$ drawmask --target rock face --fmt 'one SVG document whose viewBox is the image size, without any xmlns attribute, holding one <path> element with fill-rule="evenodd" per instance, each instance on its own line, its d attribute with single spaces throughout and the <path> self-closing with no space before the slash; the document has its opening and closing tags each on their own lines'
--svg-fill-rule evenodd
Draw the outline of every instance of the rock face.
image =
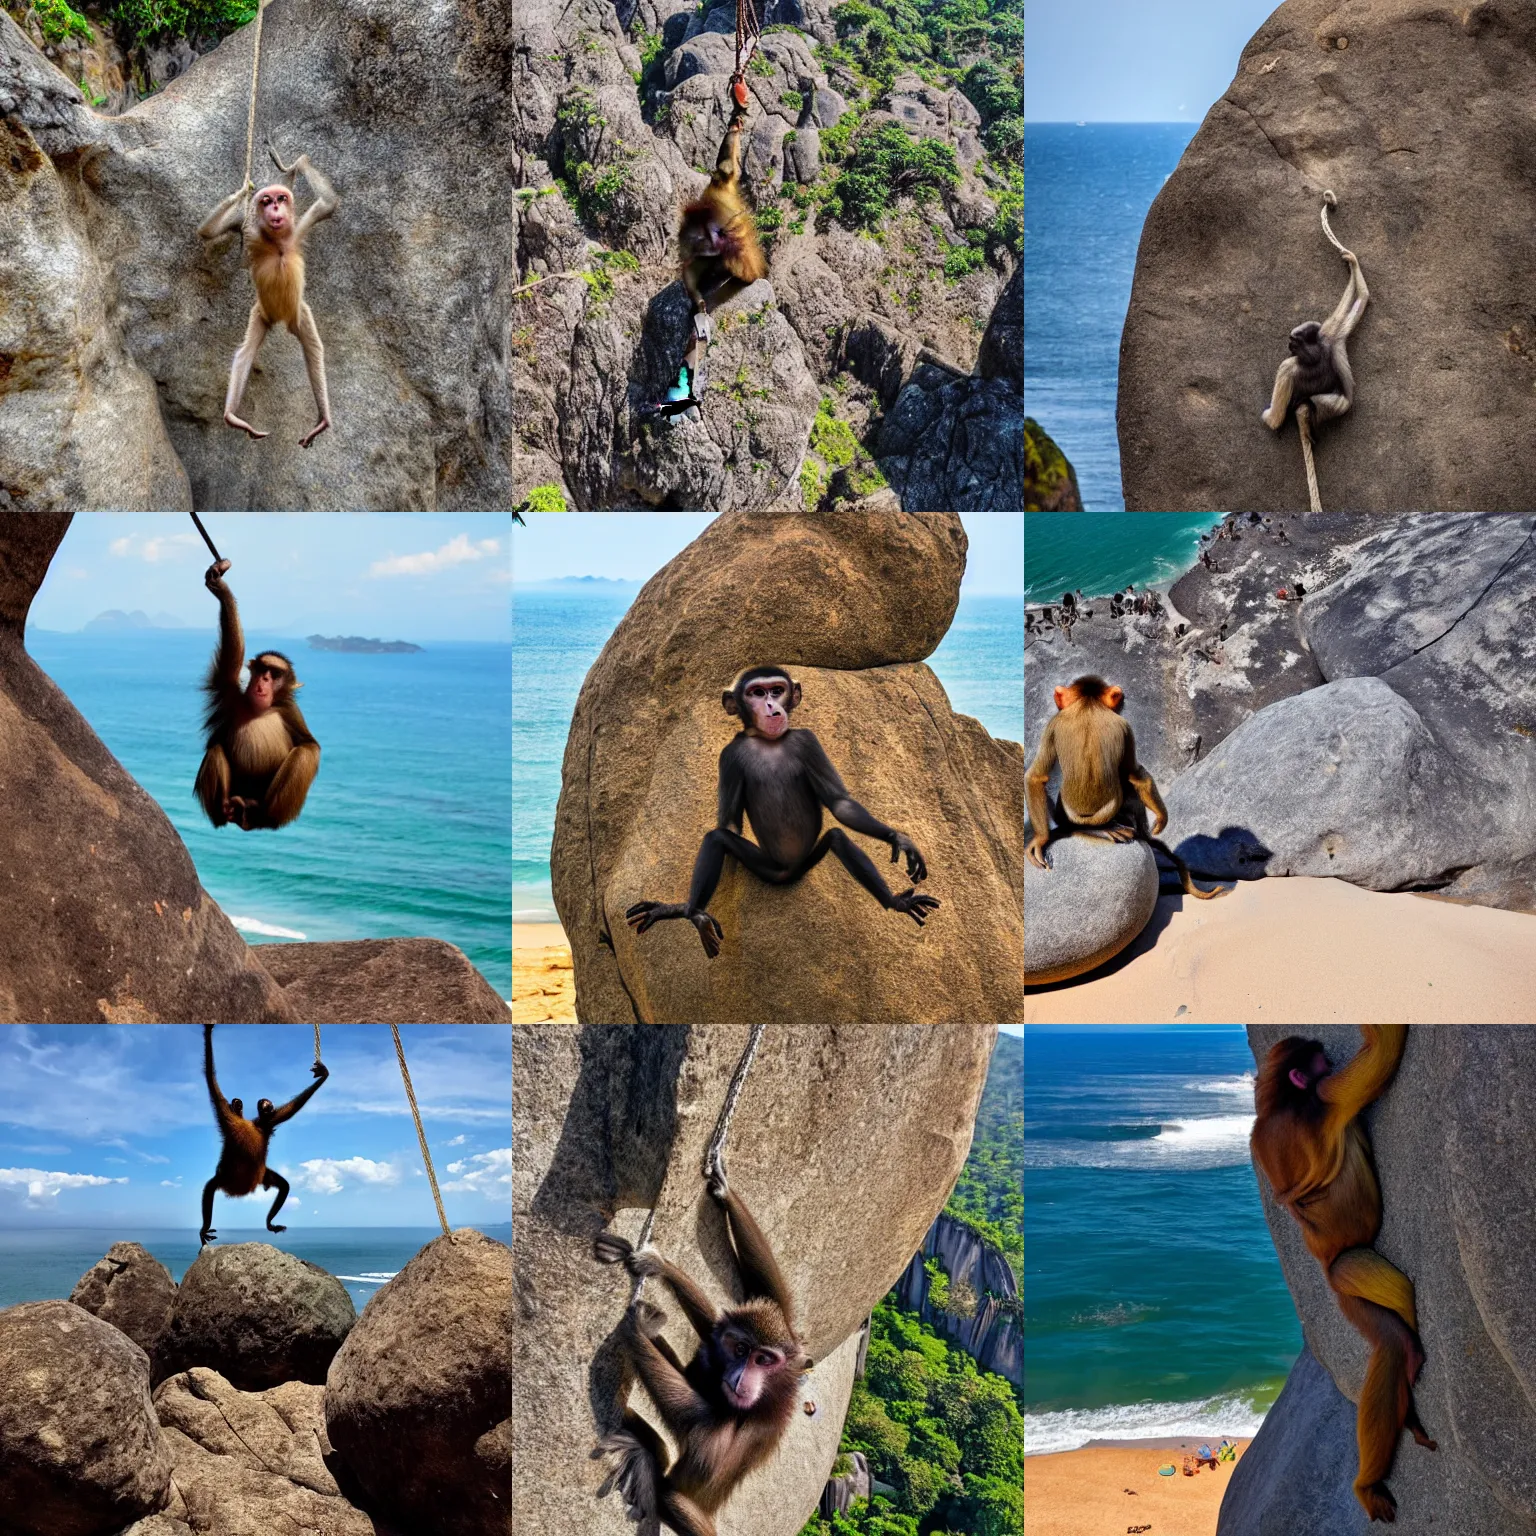
<svg viewBox="0 0 1536 1536">
<path fill-rule="evenodd" d="M 991 738 L 974 720 L 953 714 L 932 672 L 915 662 L 937 644 L 954 613 L 966 545 L 954 513 L 725 516 L 646 584 L 583 684 L 568 739 L 551 861 L 555 900 L 573 950 L 578 1018 L 585 1022 L 731 1021 L 776 1016 L 842 1020 L 1008 1020 L 1022 1017 L 1022 750 Z M 682 900 L 701 839 L 714 822 L 718 754 L 736 731 L 719 700 L 740 668 L 769 662 L 789 667 L 805 693 L 793 724 L 814 730 L 858 802 L 914 839 L 928 862 L 928 889 L 944 903 L 923 929 L 878 905 L 831 859 L 791 887 L 771 887 L 729 866 L 710 906 L 727 934 L 721 955 L 709 961 L 690 923 L 668 922 L 640 937 L 624 923 L 623 912 L 640 899 Z M 789 949 L 801 957 L 794 980 L 764 1000 L 762 969 Z M 854 986 L 847 970 L 850 950 L 862 956 Z"/>
<path fill-rule="evenodd" d="M 160 1354 L 161 1378 L 196 1365 L 211 1367 L 240 1390 L 258 1391 L 290 1380 L 323 1385 L 330 1363 L 357 1319 L 352 1300 L 341 1281 L 317 1266 L 262 1242 L 205 1246 L 183 1276 Z"/>
<path fill-rule="evenodd" d="M 69 1298 L 74 1304 L 118 1328 L 144 1350 L 153 1368 L 159 1346 L 168 1328 L 178 1288 L 166 1268 L 138 1243 L 118 1242 L 79 1280 Z"/>
<path fill-rule="evenodd" d="M 1074 468 L 1054 441 L 1032 418 L 1026 417 L 1024 423 L 1024 446 L 1025 464 L 1024 511 L 1083 511 Z"/>
<path fill-rule="evenodd" d="M 278 982 L 297 1018 L 334 1023 L 417 1023 L 427 1020 L 462 1023 L 505 1023 L 508 1017 L 507 1004 L 456 945 L 422 937 L 258 946 L 262 966 Z"/>
<path fill-rule="evenodd" d="M 342 204 L 311 238 L 308 292 L 325 343 L 334 429 L 305 452 L 297 441 L 315 419 L 300 350 L 286 331 L 269 336 L 247 396 L 250 418 L 273 435 L 255 443 L 221 423 L 228 362 L 243 333 L 252 293 L 232 237 L 204 251 L 194 229 L 241 177 L 254 28 L 243 28 L 156 94 L 117 118 L 96 114 L 7 18 L 0 29 L 0 288 L 8 297 L 7 378 L 0 377 L 0 489 L 27 511 L 69 508 L 494 508 L 514 503 L 507 464 L 510 412 L 506 343 L 510 302 L 509 115 L 503 110 L 512 44 L 506 0 L 455 0 L 428 13 L 405 0 L 338 0 L 319 20 L 295 0 L 276 0 L 265 12 L 256 127 L 257 181 L 268 173 L 263 134 L 288 158 L 304 150 L 336 185 Z"/>
<path fill-rule="evenodd" d="M 1046 872 L 1025 861 L 1025 984 L 1041 985 L 1081 975 L 1117 955 L 1141 933 L 1156 908 L 1160 885 L 1158 866 L 1150 846 L 1138 841 L 1119 845 L 1075 836 L 1054 839 L 1046 849 L 1052 868 Z"/>
<path fill-rule="evenodd" d="M 598 1436 L 616 1422 L 621 1369 L 614 1333 L 629 1298 L 625 1276 L 594 1261 L 592 1241 L 607 1225 L 635 1239 L 645 1208 L 655 1207 L 654 1244 L 696 1279 L 718 1304 L 738 1297 L 722 1217 L 703 1189 L 699 1164 L 749 1032 L 735 1026 L 606 1029 L 550 1025 L 514 1031 L 515 1425 L 514 1509 L 518 1527 L 552 1536 L 620 1536 L 632 1530 L 615 1498 L 594 1499 L 604 1468 L 587 1455 Z M 798 1326 L 817 1365 L 810 1391 L 819 1408 L 815 1419 L 797 1414 L 776 1459 L 746 1481 L 719 1518 L 720 1536 L 795 1536 L 815 1509 L 834 1461 L 865 1319 L 922 1241 L 964 1161 L 996 1031 L 989 1026 L 910 1027 L 799 1025 L 769 1027 L 736 1108 L 728 1149 L 729 1176 L 767 1236 L 798 1305 Z M 695 1343 L 674 1309 L 666 1336 L 687 1358 Z M 644 1412 L 644 1392 L 635 1391 L 631 1404 Z"/>
<path fill-rule="evenodd" d="M 1523 100 L 1536 82 L 1536 17 L 1525 9 L 1479 6 L 1451 12 L 1422 0 L 1363 0 L 1342 10 L 1330 0 L 1287 0 L 1251 38 L 1225 95 L 1212 109 L 1154 204 L 1143 230 L 1120 355 L 1119 438 L 1127 509 L 1279 510 L 1308 504 L 1295 425 L 1274 435 L 1258 421 L 1292 326 L 1327 317 L 1343 290 L 1348 270 L 1318 228 L 1322 190 L 1337 191 L 1334 230 L 1360 257 L 1373 299 L 1349 346 L 1359 391 L 1352 412 L 1322 428 L 1316 462 L 1324 507 L 1351 510 L 1525 510 L 1536 492 L 1536 447 L 1528 430 L 1536 351 L 1527 296 L 1536 280 L 1536 255 L 1522 235 L 1536 180 L 1519 119 L 1496 104 Z M 1488 103 L 1488 113 L 1467 114 L 1467 102 Z"/>
<path fill-rule="evenodd" d="M 870 1497 L 872 1483 L 868 1460 L 862 1451 L 849 1453 L 850 1469 L 846 1474 L 830 1478 L 824 1488 L 819 1506 L 819 1512 L 823 1518 L 830 1520 L 834 1514 L 846 1514 L 855 1500 Z"/>
<path fill-rule="evenodd" d="M 118 1329 L 67 1301 L 22 1304 L 0 1312 L 0 1517 L 20 1536 L 106 1536 L 165 1505 L 172 1467 L 150 1401 L 149 1363 L 143 1351 Z"/>
<path fill-rule="evenodd" d="M 509 1248 L 473 1230 L 460 1230 L 432 1241 L 370 1299 L 363 1318 L 331 1365 L 325 1395 L 325 1423 L 331 1440 L 374 1505 L 422 1536 L 509 1536 L 511 1526 L 506 1493 L 512 1477 L 511 1436 L 512 1260 Z"/>
<path fill-rule="evenodd" d="M 942 1212 L 931 1228 L 920 1251 L 914 1255 L 896 1288 L 901 1307 L 920 1314 L 924 1322 L 959 1346 L 983 1367 L 1023 1387 L 1023 1339 L 1021 1315 L 1003 1313 L 1002 1302 L 1018 1299 L 1017 1283 L 1005 1258 L 964 1224 Z M 959 1282 L 969 1287 L 976 1299 L 975 1313 L 966 1318 L 936 1309 L 929 1300 L 929 1280 L 923 1262 L 937 1257 L 952 1284 Z"/>
<path fill-rule="evenodd" d="M 1536 1436 L 1536 1337 L 1529 1326 L 1528 1256 L 1536 1241 L 1536 1212 L 1519 1193 L 1529 1187 L 1536 1137 L 1522 1089 L 1536 1070 L 1536 1031 L 1528 1027 L 1413 1028 L 1394 1082 L 1366 1115 L 1383 1197 L 1384 1226 L 1375 1246 L 1413 1281 L 1426 1363 L 1414 1391 L 1419 1416 L 1440 1450 L 1430 1455 L 1404 1437 L 1388 1482 L 1399 1505 L 1394 1531 L 1482 1536 L 1527 1536 L 1536 1529 L 1536 1461 L 1528 1448 Z M 1222 1512 L 1220 1536 L 1365 1531 L 1366 1524 L 1325 1523 L 1346 1502 L 1325 1498 L 1321 1481 L 1336 1478 L 1346 1493 L 1356 1465 L 1353 1410 L 1339 1411 L 1305 1354 L 1293 1370 L 1291 1382 L 1243 1461 L 1253 1465 L 1231 1484 Z M 1261 1176 L 1265 1214 L 1312 1353 L 1350 1403 L 1357 1402 L 1368 1355 L 1366 1343 L 1340 1315 L 1319 1266 L 1305 1250 L 1294 1218 L 1277 1206 Z M 1314 1030 L 1337 1065 L 1358 1050 L 1359 1031 L 1344 1025 Z M 1286 1029 L 1253 1025 L 1248 1036 L 1257 1063 Z"/>
</svg>

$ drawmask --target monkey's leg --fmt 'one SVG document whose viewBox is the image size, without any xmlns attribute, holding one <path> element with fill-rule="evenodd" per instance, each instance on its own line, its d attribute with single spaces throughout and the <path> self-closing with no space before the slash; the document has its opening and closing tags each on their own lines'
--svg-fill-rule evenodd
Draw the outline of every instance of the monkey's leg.
<svg viewBox="0 0 1536 1536">
<path fill-rule="evenodd" d="M 226 425 L 244 431 L 253 439 L 262 439 L 269 433 L 256 430 L 238 414 L 255 358 L 270 327 L 258 302 L 252 305 L 246 335 L 233 360 L 227 390 L 224 417 Z"/>
<path fill-rule="evenodd" d="M 262 1181 L 262 1187 L 268 1189 L 276 1188 L 278 1192 L 272 1206 L 267 1215 L 266 1222 L 267 1230 L 275 1232 L 284 1232 L 287 1226 L 274 1224 L 273 1219 L 284 1203 L 290 1191 L 290 1185 L 281 1175 L 268 1168 Z"/>
<path fill-rule="evenodd" d="M 1347 412 L 1351 407 L 1351 398 L 1345 393 L 1331 393 L 1311 396 L 1310 403 L 1314 425 L 1337 417 Z"/>
<path fill-rule="evenodd" d="M 212 824 L 217 828 L 232 820 L 230 808 L 231 769 L 228 758 L 222 746 L 216 743 L 209 747 L 203 758 L 195 783 L 195 792 Z"/>
<path fill-rule="evenodd" d="M 597 1491 L 596 1497 L 603 1498 L 616 1486 L 625 1503 L 628 1516 L 639 1524 L 637 1536 L 659 1536 L 659 1485 L 668 1464 L 667 1452 L 659 1435 L 651 1425 L 626 1408 L 621 1428 L 600 1439 L 592 1456 L 617 1455 L 619 1460 Z"/>
<path fill-rule="evenodd" d="M 911 917 L 919 927 L 923 926 L 928 915 L 940 905 L 939 900 L 931 895 L 917 893 L 911 888 L 899 894 L 892 893 L 872 860 L 841 828 L 832 828 L 824 836 L 818 848 L 824 843 L 850 873 L 885 909 L 901 912 Z M 815 862 L 820 855 L 814 849 L 806 864 Z M 799 866 L 792 878 L 799 878 Z"/>
<path fill-rule="evenodd" d="M 1385 1482 L 1393 1462 L 1398 1438 L 1412 1412 L 1408 1354 L 1418 1346 L 1413 1334 L 1394 1311 L 1342 1292 L 1337 1296 L 1341 1311 L 1374 1346 L 1361 1392 L 1357 1414 L 1358 1472 L 1354 1485 L 1355 1495 L 1372 1520 L 1393 1521 L 1396 1504 Z"/>
<path fill-rule="evenodd" d="M 716 1526 L 713 1520 L 686 1496 L 676 1491 L 664 1482 L 661 1491 L 661 1518 L 681 1536 L 716 1536 Z"/>
<path fill-rule="evenodd" d="M 215 1191 L 218 1183 L 217 1174 L 205 1184 L 202 1197 L 202 1226 L 200 1232 L 200 1246 L 205 1245 L 217 1236 L 211 1225 Z"/>
<path fill-rule="evenodd" d="M 1417 1335 L 1415 1296 L 1413 1282 L 1373 1248 L 1357 1247 L 1342 1251 L 1328 1269 L 1328 1280 L 1335 1290 L 1345 1295 L 1357 1297 L 1393 1311 Z"/>
<path fill-rule="evenodd" d="M 289 327 L 299 339 L 304 352 L 306 366 L 318 416 L 317 424 L 301 440 L 301 446 L 307 448 L 317 437 L 331 426 L 323 346 L 310 306 L 305 302 L 300 305 L 298 321 Z"/>
<path fill-rule="evenodd" d="M 1270 405 L 1261 414 L 1261 419 L 1266 426 L 1277 431 L 1283 426 L 1290 403 L 1298 365 L 1295 358 L 1288 356 L 1278 367 L 1275 377 Z"/>
</svg>

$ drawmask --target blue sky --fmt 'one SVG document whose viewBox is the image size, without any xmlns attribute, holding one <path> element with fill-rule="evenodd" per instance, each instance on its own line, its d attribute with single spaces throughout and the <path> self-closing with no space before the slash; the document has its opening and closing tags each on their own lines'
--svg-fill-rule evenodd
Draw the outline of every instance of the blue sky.
<svg viewBox="0 0 1536 1536">
<path fill-rule="evenodd" d="M 198 1025 L 0 1026 L 0 1227 L 198 1227 L 202 1188 L 217 1163 L 219 1140 L 202 1073 L 202 1028 Z M 289 1180 L 293 1191 L 279 1220 L 299 1226 L 436 1226 L 436 1217 L 388 1025 L 350 1025 L 322 1029 L 323 1056 L 332 1076 L 297 1116 L 276 1130 L 269 1163 Z M 401 1026 L 403 1043 L 450 1227 L 510 1221 L 511 1025 Z M 308 1025 L 222 1026 L 214 1031 L 217 1074 L 226 1097 L 242 1097 L 248 1118 L 262 1096 L 282 1104 L 312 1083 L 313 1035 Z M 262 1226 L 273 1194 L 261 1191 L 240 1201 L 217 1195 L 214 1226 L 231 1231 Z"/>
<path fill-rule="evenodd" d="M 510 514 L 203 513 L 203 521 L 221 555 L 233 562 L 227 578 L 248 620 L 269 635 L 348 634 L 414 641 L 508 641 L 510 637 Z M 212 557 L 185 513 L 77 513 L 33 605 L 28 625 L 73 632 L 107 609 L 165 614 L 213 633 L 218 607 L 202 583 Z"/>
<path fill-rule="evenodd" d="M 679 513 L 569 513 L 565 514 L 528 514 L 528 528 L 513 528 L 514 577 L 519 584 L 576 576 L 592 576 L 644 582 L 697 537 L 717 514 Z M 970 544 L 962 592 L 969 595 L 1021 595 L 1023 591 L 1023 513 L 961 513 Z"/>
<path fill-rule="evenodd" d="M 1031 0 L 1025 11 L 1025 114 L 1027 122 L 1199 122 L 1231 83 L 1242 48 L 1275 8 L 1274 0 Z"/>
</svg>

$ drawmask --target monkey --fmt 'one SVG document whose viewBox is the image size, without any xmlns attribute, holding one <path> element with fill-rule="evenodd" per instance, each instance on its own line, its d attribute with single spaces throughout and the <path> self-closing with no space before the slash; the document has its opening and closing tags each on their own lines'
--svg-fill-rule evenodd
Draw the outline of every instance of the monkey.
<svg viewBox="0 0 1536 1536">
<path fill-rule="evenodd" d="M 620 1341 L 627 1360 L 644 1385 L 679 1449 L 673 1462 L 658 1432 L 628 1407 L 621 1428 L 601 1439 L 593 1455 L 617 1454 L 619 1463 L 598 1491 L 601 1498 L 616 1485 L 642 1532 L 658 1530 L 658 1520 L 680 1536 L 716 1536 L 715 1517 L 741 1479 L 770 1458 L 793 1418 L 801 1377 L 812 1364 L 796 1331 L 792 1301 L 769 1244 L 739 1196 L 728 1185 L 723 1161 L 717 1157 L 708 1172 L 708 1192 L 722 1206 L 745 1300 L 721 1312 L 689 1277 L 650 1248 L 636 1249 L 623 1237 L 605 1231 L 595 1240 L 595 1256 L 603 1263 L 623 1263 L 631 1277 L 660 1278 L 670 1289 L 699 1338 L 699 1348 L 685 1367 L 661 1333 L 667 1314 L 641 1298 L 632 1302 L 621 1325 Z"/>
<path fill-rule="evenodd" d="M 331 426 L 323 345 L 309 304 L 304 300 L 305 274 L 304 245 L 313 227 L 334 214 L 340 201 L 330 183 L 303 154 L 286 167 L 268 143 L 269 156 L 285 180 L 255 191 L 249 181 L 238 191 L 225 197 L 196 231 L 205 242 L 241 228 L 244 257 L 256 290 L 245 337 L 235 354 L 230 371 L 223 418 L 226 425 L 259 440 L 270 434 L 255 428 L 239 414 L 252 366 L 270 327 L 283 323 L 301 344 L 318 417 L 317 424 L 299 441 L 304 449 Z M 316 199 L 296 218 L 293 191 L 298 175 L 305 176 Z"/>
<path fill-rule="evenodd" d="M 1357 1410 L 1358 1472 L 1353 1491 L 1371 1520 L 1394 1521 L 1397 1504 L 1385 1483 L 1403 1427 L 1426 1449 L 1436 1450 L 1416 1414 L 1411 1391 L 1425 1360 L 1417 1326 L 1413 1283 L 1372 1247 L 1381 1227 L 1381 1192 L 1360 1113 L 1386 1089 L 1400 1062 L 1406 1035 L 1405 1025 L 1361 1025 L 1362 1047 L 1345 1068 L 1335 1071 L 1320 1042 L 1292 1035 L 1270 1048 L 1255 1088 L 1256 1117 L 1251 1136 L 1252 1159 L 1271 1184 L 1275 1198 L 1298 1221 L 1307 1247 L 1321 1265 L 1342 1313 L 1373 1347 Z"/>
<path fill-rule="evenodd" d="M 1312 512 L 1322 511 L 1313 458 L 1311 428 L 1350 410 L 1356 387 L 1347 352 L 1347 341 L 1365 311 L 1370 295 L 1356 254 L 1338 242 L 1328 222 L 1328 208 L 1338 206 L 1334 192 L 1324 191 L 1321 217 L 1324 233 L 1351 268 L 1343 295 L 1327 321 L 1307 321 L 1291 330 L 1288 345 L 1290 355 L 1277 368 L 1270 404 L 1261 414 L 1261 420 L 1273 431 L 1279 431 L 1293 408 L 1302 444 Z"/>
<path fill-rule="evenodd" d="M 512 520 L 519 525 L 526 527 L 525 521 L 521 513 L 514 509 L 511 514 Z"/>
<path fill-rule="evenodd" d="M 781 666 L 756 666 L 741 673 L 721 697 L 726 714 L 742 719 L 742 729 L 720 753 L 717 826 L 705 835 L 695 861 L 687 902 L 677 905 L 640 900 L 626 910 L 626 920 L 641 935 L 659 921 L 682 918 L 693 922 L 709 959 L 718 956 L 724 931 L 707 909 L 728 853 L 757 878 L 771 885 L 795 884 L 830 851 L 883 908 L 909 915 L 920 928 L 939 901 L 912 888 L 894 896 L 870 858 L 837 826 L 821 835 L 823 807 L 847 827 L 890 844 L 892 864 L 905 855 L 908 878 L 919 885 L 928 874 L 923 856 L 908 836 L 881 823 L 852 798 L 814 733 L 789 727 L 790 712 L 801 703 L 802 689 Z M 758 843 L 741 835 L 743 813 L 750 818 Z"/>
<path fill-rule="evenodd" d="M 767 275 L 768 270 L 757 235 L 754 217 L 742 195 L 740 183 L 740 134 L 745 111 L 739 101 L 732 111 L 710 182 L 699 199 L 684 207 L 680 225 L 681 277 L 697 316 Z M 690 367 L 697 367 L 698 355 L 685 358 Z M 702 343 L 697 333 L 689 353 Z"/>
<path fill-rule="evenodd" d="M 281 827 L 299 816 L 319 765 L 320 749 L 292 695 L 303 685 L 296 679 L 292 662 L 281 652 L 267 650 L 251 662 L 249 684 L 242 693 L 239 680 L 245 651 L 236 600 L 222 577 L 231 562 L 222 559 L 205 572 L 205 583 L 220 601 L 220 642 L 204 684 L 207 745 L 194 790 L 214 827 L 232 823 L 244 830 Z"/>
<path fill-rule="evenodd" d="M 1168 822 L 1166 809 L 1151 774 L 1137 762 L 1133 730 L 1119 713 L 1124 699 L 1123 689 L 1089 674 L 1053 691 L 1058 713 L 1047 722 L 1036 756 L 1026 774 L 1026 797 L 1032 836 L 1026 853 L 1038 868 L 1051 868 L 1044 851 L 1052 836 L 1047 787 L 1052 770 L 1059 762 L 1062 788 L 1053 806 L 1060 830 L 1121 843 L 1140 838 L 1175 865 L 1183 892 L 1203 900 L 1226 894 L 1224 889 L 1203 890 L 1195 884 L 1187 863 L 1157 836 Z M 1155 817 L 1149 833 L 1145 822 L 1148 810 Z"/>
<path fill-rule="evenodd" d="M 205 1077 L 222 1138 L 221 1155 L 214 1175 L 205 1185 L 202 1196 L 201 1247 L 218 1236 L 211 1224 L 215 1190 L 222 1190 L 230 1196 L 245 1196 L 259 1187 L 278 1191 L 266 1218 L 266 1229 L 279 1234 L 287 1229 L 273 1220 L 287 1198 L 291 1187 L 284 1177 L 265 1165 L 271 1136 L 277 1127 L 297 1114 L 328 1078 L 328 1069 L 317 1059 L 311 1070 L 317 1081 L 279 1108 L 266 1098 L 259 1100 L 255 1119 L 244 1120 L 242 1099 L 225 1100 L 216 1079 L 212 1038 L 213 1024 L 205 1024 Z"/>
</svg>

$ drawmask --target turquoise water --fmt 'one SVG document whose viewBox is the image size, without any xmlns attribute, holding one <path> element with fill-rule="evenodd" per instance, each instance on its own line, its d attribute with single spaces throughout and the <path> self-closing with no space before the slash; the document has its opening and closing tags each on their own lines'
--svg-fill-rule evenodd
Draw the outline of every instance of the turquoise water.
<svg viewBox="0 0 1536 1536">
<path fill-rule="evenodd" d="M 0 1230 L 0 1309 L 32 1300 L 67 1299 L 81 1276 L 97 1262 L 116 1241 L 138 1242 L 163 1264 L 178 1284 L 200 1249 L 195 1228 L 180 1229 L 147 1229 L 45 1228 Z M 439 1228 L 315 1228 L 275 1235 L 257 1227 L 246 1231 L 220 1228 L 220 1243 L 262 1241 L 314 1263 L 342 1279 L 359 1312 L 379 1286 L 399 1272 L 420 1249 L 441 1234 Z M 510 1243 L 509 1225 L 485 1229 L 488 1235 Z"/>
<path fill-rule="evenodd" d="M 1091 1439 L 1253 1434 L 1301 1349 L 1301 1330 L 1265 1223 L 1247 1145 L 1252 1122 L 1253 1059 L 1242 1028 L 1031 1028 L 1025 1030 L 1025 1452 L 1035 1454 L 1076 1448 Z"/>
<path fill-rule="evenodd" d="M 1086 598 L 1106 595 L 1132 585 L 1143 587 L 1171 580 L 1194 564 L 1200 533 L 1221 521 L 1220 514 L 1120 513 L 1031 513 L 1025 515 L 1025 592 L 1028 602 L 1058 601 L 1065 591 L 1081 588 Z"/>
<path fill-rule="evenodd" d="M 426 935 L 459 945 L 504 998 L 510 996 L 510 657 L 505 643 L 430 643 L 418 654 L 382 655 L 312 651 L 302 639 L 284 639 L 255 630 L 246 637 L 253 646 L 273 645 L 291 656 L 304 687 L 298 701 L 322 749 L 321 769 L 298 821 L 274 833 L 209 826 L 191 790 L 202 754 L 200 683 L 213 648 L 212 631 L 172 631 L 103 635 L 28 631 L 27 648 L 133 777 L 160 804 L 189 850 L 203 885 L 250 943 L 300 937 L 317 940 Z"/>
<path fill-rule="evenodd" d="M 512 820 L 513 824 L 513 911 L 520 921 L 556 921 L 548 860 L 560 787 L 561 763 L 570 722 L 583 681 L 633 597 L 526 590 L 514 587 Z M 1016 597 L 963 597 L 950 630 L 928 663 L 943 685 L 955 711 L 976 717 L 994 736 L 1023 741 L 1023 609 Z"/>
</svg>

